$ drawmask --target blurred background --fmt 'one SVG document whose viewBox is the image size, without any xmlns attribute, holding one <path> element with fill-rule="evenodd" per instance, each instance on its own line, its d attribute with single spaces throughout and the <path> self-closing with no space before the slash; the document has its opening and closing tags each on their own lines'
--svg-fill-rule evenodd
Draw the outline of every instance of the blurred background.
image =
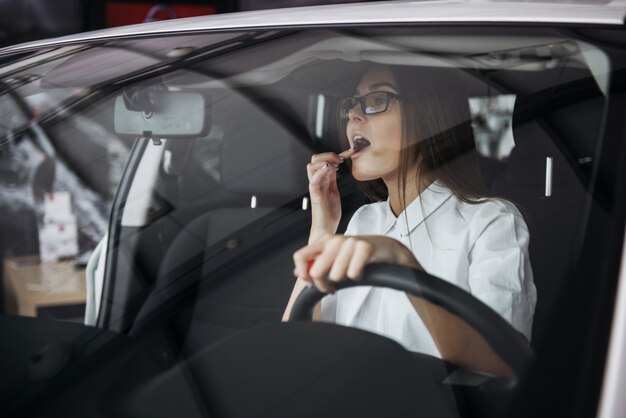
<svg viewBox="0 0 626 418">
<path fill-rule="evenodd" d="M 241 11 L 326 4 L 356 2 L 360 0 L 187 0 L 162 2 L 118 0 L 0 0 L 0 47 L 34 40 L 111 27 L 161 20 Z"/>
</svg>

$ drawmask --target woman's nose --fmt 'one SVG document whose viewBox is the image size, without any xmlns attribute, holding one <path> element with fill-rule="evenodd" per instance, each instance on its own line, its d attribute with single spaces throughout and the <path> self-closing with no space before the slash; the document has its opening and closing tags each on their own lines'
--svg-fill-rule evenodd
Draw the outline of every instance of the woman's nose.
<svg viewBox="0 0 626 418">
<path fill-rule="evenodd" d="M 348 111 L 348 119 L 351 121 L 356 121 L 361 122 L 365 120 L 365 115 L 361 112 L 361 107 L 358 103 Z"/>
</svg>

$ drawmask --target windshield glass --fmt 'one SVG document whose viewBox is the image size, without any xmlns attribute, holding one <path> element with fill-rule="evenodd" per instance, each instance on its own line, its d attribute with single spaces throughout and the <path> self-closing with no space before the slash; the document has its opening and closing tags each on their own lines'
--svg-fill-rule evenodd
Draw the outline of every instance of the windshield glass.
<svg viewBox="0 0 626 418">
<path fill-rule="evenodd" d="M 372 28 L 256 31 L 124 39 L 52 48 L 28 55 L 0 69 L 0 206 L 3 212 L 0 243 L 5 315 L 71 320 L 113 331 L 164 354 L 156 371 L 139 373 L 133 382 L 143 389 L 161 379 L 171 383 L 184 364 L 202 371 L 199 385 L 209 391 L 220 416 L 245 416 L 282 398 L 267 394 L 260 403 L 229 403 L 237 386 L 227 365 L 240 362 L 237 371 L 250 366 L 249 380 L 276 371 L 275 383 L 292 376 L 296 388 L 311 383 L 306 367 L 295 377 L 283 371 L 295 368 L 284 349 L 298 339 L 311 345 L 292 358 L 319 353 L 328 362 L 332 353 L 319 342 L 334 338 L 347 354 L 356 343 L 377 348 L 359 361 L 410 371 L 403 379 L 413 380 L 411 360 L 416 357 L 445 388 L 440 400 L 458 413 L 500 413 L 511 405 L 467 391 L 460 397 L 458 387 L 479 388 L 495 376 L 512 377 L 543 370 L 533 358 L 561 327 L 575 327 L 561 321 L 559 311 L 577 309 L 586 301 L 576 287 L 578 263 L 604 263 L 585 258 L 591 230 L 611 222 L 613 199 L 601 179 L 620 168 L 606 159 L 605 126 L 616 71 L 623 70 L 615 51 L 557 29 L 447 28 Z M 369 285 L 338 291 L 306 314 L 326 324 L 320 328 L 272 328 L 290 317 L 297 296 L 308 285 L 326 292 L 358 279 Z M 277 351 L 275 367 L 265 358 L 241 353 L 249 343 Z M 382 402 L 368 412 L 394 417 L 393 404 Z M 424 280 L 423 288 L 391 287 L 394 282 Z M 310 373 L 333 367 L 312 361 Z M 379 378 L 384 373 L 373 367 L 365 380 Z M 554 350 L 567 353 L 571 340 Z M 411 270 L 427 273 L 412 280 Z M 290 393 L 284 386 L 273 393 Z"/>
</svg>

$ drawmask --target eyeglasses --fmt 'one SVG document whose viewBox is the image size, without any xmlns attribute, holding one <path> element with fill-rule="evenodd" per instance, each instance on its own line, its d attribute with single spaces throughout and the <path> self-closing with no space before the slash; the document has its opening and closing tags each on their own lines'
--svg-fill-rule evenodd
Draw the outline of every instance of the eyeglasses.
<svg viewBox="0 0 626 418">
<path fill-rule="evenodd" d="M 375 91 L 366 94 L 360 97 L 348 97 L 341 100 L 339 108 L 339 114 L 341 119 L 348 119 L 350 109 L 360 103 L 362 113 L 369 116 L 385 112 L 388 108 L 391 99 L 397 99 L 401 97 L 398 94 L 385 91 Z"/>
</svg>

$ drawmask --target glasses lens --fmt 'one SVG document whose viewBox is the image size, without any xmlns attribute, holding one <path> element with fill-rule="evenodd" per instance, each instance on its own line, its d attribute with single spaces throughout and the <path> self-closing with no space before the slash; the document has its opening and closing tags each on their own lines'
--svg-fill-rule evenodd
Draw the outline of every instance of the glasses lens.
<svg viewBox="0 0 626 418">
<path fill-rule="evenodd" d="M 387 108 L 389 97 L 386 92 L 373 92 L 363 97 L 364 107 L 364 113 L 369 115 L 384 112 Z"/>
<path fill-rule="evenodd" d="M 340 103 L 339 109 L 341 118 L 346 119 L 348 118 L 348 114 L 350 110 L 351 109 L 356 105 L 357 101 L 354 97 L 347 97 L 349 98 L 344 98 Z"/>
</svg>

